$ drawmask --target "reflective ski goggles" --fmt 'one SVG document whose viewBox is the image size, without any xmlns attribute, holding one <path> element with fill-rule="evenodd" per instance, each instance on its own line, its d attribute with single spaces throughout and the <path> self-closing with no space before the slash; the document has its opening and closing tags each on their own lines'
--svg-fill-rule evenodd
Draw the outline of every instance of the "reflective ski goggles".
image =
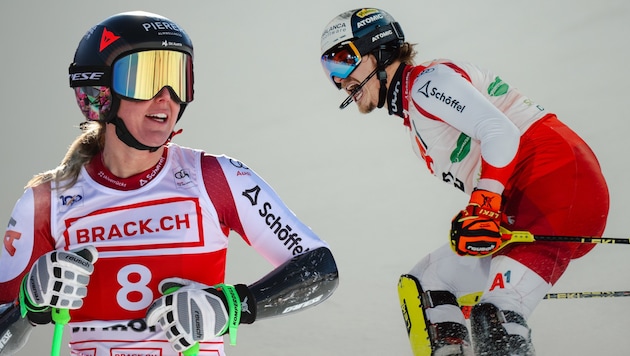
<svg viewBox="0 0 630 356">
<path fill-rule="evenodd" d="M 333 77 L 344 79 L 348 77 L 359 65 L 361 62 L 361 55 L 357 48 L 353 42 L 346 42 L 325 52 L 320 59 L 325 72 L 339 89 L 341 88 L 340 84 L 334 81 Z"/>
<path fill-rule="evenodd" d="M 193 99 L 193 65 L 191 56 L 183 52 L 163 50 L 152 50 L 133 53 L 116 60 L 113 65 L 112 74 L 112 88 L 114 92 L 126 98 L 138 100 L 150 100 L 165 87 L 169 87 L 171 91 L 181 103 L 190 103 Z"/>
</svg>

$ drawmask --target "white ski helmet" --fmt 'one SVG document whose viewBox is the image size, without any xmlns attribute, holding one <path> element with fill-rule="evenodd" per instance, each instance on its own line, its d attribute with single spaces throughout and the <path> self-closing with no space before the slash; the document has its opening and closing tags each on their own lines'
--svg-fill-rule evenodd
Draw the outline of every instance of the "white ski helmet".
<svg viewBox="0 0 630 356">
<path fill-rule="evenodd" d="M 401 27 L 390 14 L 382 10 L 374 8 L 361 8 L 345 12 L 335 17 L 325 28 L 321 36 L 321 62 L 325 72 L 337 87 L 341 89 L 340 85 L 334 82 L 333 77 L 346 78 L 357 68 L 361 61 L 361 57 L 367 54 L 375 53 L 378 61 L 377 66 L 383 67 L 389 57 L 383 55 L 384 51 L 390 53 L 399 49 L 404 42 L 404 35 Z"/>
</svg>

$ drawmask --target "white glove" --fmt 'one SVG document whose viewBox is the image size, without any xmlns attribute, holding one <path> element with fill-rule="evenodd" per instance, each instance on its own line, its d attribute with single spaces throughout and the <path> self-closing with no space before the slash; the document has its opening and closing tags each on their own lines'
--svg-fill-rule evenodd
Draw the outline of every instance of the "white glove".
<svg viewBox="0 0 630 356">
<path fill-rule="evenodd" d="M 159 285 L 160 292 L 165 295 L 154 301 L 147 311 L 146 320 L 148 325 L 153 326 L 159 323 L 175 351 L 182 352 L 192 347 L 199 341 L 209 341 L 218 336 L 225 334 L 228 330 L 229 319 L 233 313 L 236 317 L 235 325 L 241 322 L 250 323 L 255 320 L 255 309 L 249 307 L 246 313 L 245 303 L 248 299 L 253 300 L 249 291 L 246 286 L 241 284 L 235 287 L 229 286 L 240 292 L 234 294 L 233 308 L 239 309 L 237 313 L 233 310 L 231 311 L 224 292 L 203 284 L 180 278 L 169 278 L 162 281 Z M 254 313 L 249 312 L 249 309 L 254 309 Z M 242 321 L 241 315 L 245 317 Z M 241 305 L 243 309 L 241 314 Z"/>
<path fill-rule="evenodd" d="M 36 312 L 46 311 L 50 307 L 69 309 L 79 309 L 83 303 L 83 299 L 87 294 L 87 285 L 94 269 L 93 264 L 98 258 L 98 252 L 94 246 L 87 246 L 78 250 L 69 251 L 55 250 L 41 256 L 33 265 L 29 273 L 24 279 L 20 293 L 21 304 L 29 311 Z"/>
</svg>

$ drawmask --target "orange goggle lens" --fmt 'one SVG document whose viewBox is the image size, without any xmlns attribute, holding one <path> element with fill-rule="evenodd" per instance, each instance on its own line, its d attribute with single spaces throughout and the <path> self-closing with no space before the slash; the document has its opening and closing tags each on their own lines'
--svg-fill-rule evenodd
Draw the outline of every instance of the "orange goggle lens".
<svg viewBox="0 0 630 356">
<path fill-rule="evenodd" d="M 347 78 L 359 65 L 361 61 L 361 55 L 355 46 L 351 41 L 338 47 L 333 48 L 322 55 L 321 62 L 325 71 L 330 78 L 337 77 L 341 79 Z"/>
</svg>

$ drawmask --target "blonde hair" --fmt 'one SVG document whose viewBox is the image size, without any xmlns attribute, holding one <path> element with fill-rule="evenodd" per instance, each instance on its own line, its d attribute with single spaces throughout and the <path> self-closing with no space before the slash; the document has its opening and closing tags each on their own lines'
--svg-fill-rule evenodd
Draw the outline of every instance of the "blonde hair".
<svg viewBox="0 0 630 356">
<path fill-rule="evenodd" d="M 414 65 L 414 59 L 417 53 L 415 49 L 416 44 L 411 44 L 407 42 L 405 42 L 400 48 L 398 54 L 397 59 L 401 61 L 403 63 L 410 65 Z"/>
<path fill-rule="evenodd" d="M 53 169 L 38 174 L 28 181 L 26 188 L 31 188 L 50 181 L 57 183 L 57 188 L 65 188 L 73 186 L 77 181 L 81 168 L 91 160 L 96 154 L 102 150 L 104 143 L 105 123 L 92 121 L 83 123 L 81 127 L 83 131 L 74 141 L 70 146 L 60 165 Z M 63 185 L 59 186 L 62 181 Z"/>
</svg>

